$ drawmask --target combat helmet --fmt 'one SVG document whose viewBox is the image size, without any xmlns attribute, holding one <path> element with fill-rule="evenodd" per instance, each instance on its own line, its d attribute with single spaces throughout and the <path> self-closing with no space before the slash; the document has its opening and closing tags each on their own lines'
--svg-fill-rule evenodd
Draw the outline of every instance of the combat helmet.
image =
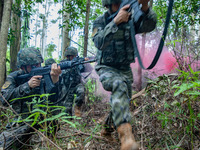
<svg viewBox="0 0 200 150">
<path fill-rule="evenodd" d="M 32 65 L 40 63 L 43 63 L 43 59 L 39 50 L 35 48 L 31 47 L 30 48 L 26 48 L 22 49 L 18 52 L 17 59 L 17 64 L 19 68 L 23 67 L 21 66 Z"/>
<path fill-rule="evenodd" d="M 50 58 L 45 61 L 45 66 L 50 65 L 54 63 L 56 63 L 56 61 L 52 58 Z"/>
<path fill-rule="evenodd" d="M 109 5 L 114 4 L 121 3 L 123 1 L 121 0 L 102 0 L 102 4 L 104 7 Z"/>
<path fill-rule="evenodd" d="M 65 49 L 65 53 L 64 56 L 67 57 L 68 55 L 77 56 L 78 54 L 77 48 L 73 47 L 69 47 Z"/>
</svg>

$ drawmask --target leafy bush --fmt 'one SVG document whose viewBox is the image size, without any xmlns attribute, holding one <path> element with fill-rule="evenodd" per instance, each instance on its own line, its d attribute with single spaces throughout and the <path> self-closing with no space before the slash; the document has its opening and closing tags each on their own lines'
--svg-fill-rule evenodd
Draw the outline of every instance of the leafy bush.
<svg viewBox="0 0 200 150">
<path fill-rule="evenodd" d="M 163 75 L 153 80 L 150 80 L 146 89 L 146 96 L 140 101 L 137 100 L 137 103 L 140 107 L 135 110 L 134 115 L 134 127 L 138 134 L 135 138 L 141 138 L 141 145 L 149 149 L 159 149 L 164 147 L 167 149 L 195 149 L 199 148 L 200 119 L 200 95 L 199 97 L 200 89 L 199 82 L 200 80 L 199 71 L 195 72 L 190 68 L 189 72 L 179 70 L 180 74 Z"/>
</svg>

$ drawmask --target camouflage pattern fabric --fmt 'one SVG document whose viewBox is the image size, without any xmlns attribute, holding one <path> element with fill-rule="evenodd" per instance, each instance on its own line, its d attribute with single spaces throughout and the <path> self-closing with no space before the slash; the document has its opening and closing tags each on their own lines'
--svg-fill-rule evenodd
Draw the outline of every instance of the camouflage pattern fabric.
<svg viewBox="0 0 200 150">
<path fill-rule="evenodd" d="M 131 39 L 130 26 L 129 24 L 121 24 L 117 26 L 114 22 L 115 21 L 112 21 L 107 24 L 106 23 L 107 18 L 109 17 L 109 13 L 107 12 L 102 16 L 98 17 L 95 21 L 93 25 L 93 40 L 95 45 L 98 49 L 97 54 L 97 60 L 98 64 L 102 64 L 110 66 L 117 68 L 123 66 L 127 66 L 131 63 L 135 62 L 134 50 Z M 149 10 L 148 14 L 146 14 L 141 22 L 137 22 L 135 26 L 136 33 L 148 32 L 152 31 L 155 27 L 157 21 L 156 18 L 156 14 L 151 10 Z"/>
<path fill-rule="evenodd" d="M 10 100 L 14 98 L 19 98 L 29 96 L 29 95 L 42 94 L 40 88 L 40 87 L 35 88 L 31 90 L 26 80 L 15 80 L 17 75 L 21 74 L 21 70 L 12 73 L 8 76 L 4 85 L 2 88 L 1 93 L 10 104 L 15 111 L 19 114 L 22 119 L 26 118 L 30 115 L 29 108 L 32 109 L 32 105 L 28 107 L 29 106 L 25 103 L 27 102 L 31 102 L 33 97 L 25 98 L 21 99 L 17 99 L 11 102 Z M 24 142 L 28 139 L 28 135 L 31 136 L 31 134 L 26 134 L 31 132 L 33 130 L 32 129 L 26 126 L 21 126 L 21 123 L 18 128 L 14 129 L 12 128 L 17 124 L 9 124 L 5 127 L 10 128 L 10 129 L 3 132 L 0 136 L 0 147 L 4 146 L 9 148 L 7 149 L 11 149 L 9 147 L 13 148 L 13 144 L 16 148 L 17 147 L 21 145 L 19 141 L 19 140 Z M 48 99 L 53 102 L 57 100 L 58 95 L 56 94 L 51 96 Z M 56 86 L 48 93 L 58 93 L 58 85 L 54 85 Z M 0 99 L 3 105 L 7 106 L 7 104 L 1 96 Z M 25 134 L 27 136 L 19 135 L 17 134 Z M 2 137 L 4 139 L 4 138 L 6 139 L 1 142 Z M 43 79 L 41 82 L 44 83 Z M 4 144 L 4 141 L 7 142 Z M 17 139 L 16 136 L 16 134 L 17 135 Z"/>
<path fill-rule="evenodd" d="M 43 61 L 43 59 L 41 55 L 39 50 L 34 48 L 30 48 L 32 47 L 28 48 L 22 49 L 18 52 L 17 58 L 17 62 L 19 69 L 22 66 L 28 65 L 32 65 L 40 63 L 44 62 Z"/>
<path fill-rule="evenodd" d="M 28 83 L 29 79 L 18 79 L 19 74 L 20 75 L 24 75 L 26 73 L 22 70 L 18 70 L 18 71 L 13 72 L 7 76 L 6 80 L 3 86 L 2 85 L 1 93 L 5 99 L 9 102 L 12 107 L 20 116 L 23 119 L 29 116 L 30 114 L 30 109 L 32 109 L 32 105 L 28 106 L 26 102 L 31 102 L 33 97 L 38 98 L 37 96 L 29 97 L 28 96 L 39 94 L 39 95 L 47 93 L 56 93 L 56 94 L 49 96 L 48 99 L 49 101 L 54 102 L 58 99 L 58 85 L 59 83 L 54 84 L 52 88 L 47 90 L 45 85 L 43 86 L 45 82 L 44 83 L 44 79 L 41 79 L 41 86 L 34 88 L 30 88 Z M 42 56 L 38 50 L 33 48 L 27 48 L 19 51 L 18 54 L 17 60 L 20 67 L 26 65 L 31 65 L 43 62 Z M 17 144 L 21 143 L 17 140 L 16 135 L 19 134 L 28 133 L 31 129 L 27 126 L 20 126 L 20 127 L 16 129 L 14 128 L 15 124 L 11 124 L 7 125 L 12 129 L 4 131 L 4 136 L 2 134 L 0 137 L 2 139 L 2 135 L 3 136 L 3 140 L 5 138 L 5 140 L 1 141 L 0 139 L 1 144 L 0 145 L 4 145 L 4 141 L 5 141 L 5 147 L 9 146 L 13 144 Z M 1 96 L 0 100 L 4 106 L 7 106 L 7 104 Z M 19 138 L 23 140 L 23 138 L 19 137 Z"/>
<path fill-rule="evenodd" d="M 23 144 L 21 143 L 25 143 L 28 139 L 29 141 L 30 136 L 34 133 L 31 132 L 35 131 L 27 125 L 23 125 L 18 127 L 12 127 L 14 128 L 5 131 L 0 134 L 0 148 L 4 148 L 6 150 L 10 150 L 14 148 L 16 149 L 20 148 Z M 4 141 L 6 141 L 5 145 L 4 142 Z M 30 134 L 27 134 L 28 132 Z M 25 132 L 26 134 L 24 134 Z"/>
<path fill-rule="evenodd" d="M 123 123 L 130 122 L 131 118 L 130 112 L 129 110 L 130 96 L 131 98 L 132 89 L 131 85 L 133 82 L 133 78 L 131 69 L 129 68 L 126 70 L 119 70 L 111 67 L 103 66 L 100 68 L 96 68 L 97 73 L 99 76 L 99 80 L 100 80 L 102 84 L 104 89 L 112 92 L 110 100 L 112 115 L 110 118 L 111 119 L 112 117 L 115 126 L 117 127 L 121 124 Z"/>
<path fill-rule="evenodd" d="M 50 58 L 45 61 L 45 66 L 51 65 L 52 64 L 57 62 L 52 58 Z"/>
<path fill-rule="evenodd" d="M 78 52 L 76 48 L 74 47 L 69 47 L 67 48 L 66 48 L 64 56 L 67 57 L 69 55 L 73 56 L 77 56 L 78 54 Z"/>
<path fill-rule="evenodd" d="M 68 112 L 71 116 L 72 112 L 73 103 L 75 100 L 75 104 L 78 106 L 80 106 L 83 104 L 85 96 L 85 90 L 83 82 L 82 84 L 82 79 L 79 66 L 68 69 L 64 70 L 63 69 L 61 76 L 62 79 L 61 84 L 61 89 L 59 95 L 60 99 L 63 99 L 59 105 L 65 106 L 66 108 L 67 114 Z M 76 97 L 74 101 L 74 98 L 74 94 L 76 94 Z"/>
<path fill-rule="evenodd" d="M 123 23 L 116 25 L 113 20 L 110 22 L 106 21 L 110 15 L 108 11 L 96 19 L 93 24 L 93 34 L 92 32 L 93 41 L 98 50 L 96 56 L 97 60 L 97 64 L 95 67 L 95 69 L 103 86 L 104 89 L 112 92 L 110 100 L 111 112 L 106 122 L 109 124 L 113 122 L 117 128 L 121 124 L 128 122 L 130 122 L 131 118 L 129 107 L 130 100 L 131 94 L 131 85 L 133 82 L 133 78 L 130 66 L 131 63 L 135 62 L 134 49 L 131 40 L 130 25 L 127 23 Z M 137 35 L 137 33 L 150 32 L 155 28 L 157 20 L 156 14 L 150 9 L 145 13 L 144 13 L 142 18 L 135 23 L 135 31 Z"/>
<path fill-rule="evenodd" d="M 75 87 L 74 92 L 76 94 L 75 103 L 78 107 L 82 106 L 83 102 L 84 102 L 85 94 L 85 88 L 83 84 L 81 83 L 80 83 Z"/>
<path fill-rule="evenodd" d="M 46 91 L 46 93 L 58 93 L 58 84 L 55 84 L 55 87 L 54 87 L 49 91 L 46 90 L 44 86 L 43 88 L 45 89 L 39 89 L 42 87 L 37 87 L 33 89 L 30 88 L 28 84 L 28 80 L 30 79 L 23 79 L 19 80 L 18 81 L 17 76 L 25 74 L 24 73 L 24 71 L 20 70 L 18 71 L 16 71 L 7 76 L 7 78 L 2 88 L 1 92 L 5 99 L 9 101 L 15 111 L 20 114 L 22 113 L 26 113 L 27 114 L 23 114 L 22 118 L 23 118 L 27 117 L 29 110 L 28 105 L 25 103 L 32 101 L 32 97 L 20 99 L 17 99 L 11 102 L 10 100 L 14 99 L 15 98 L 20 98 L 25 97 L 30 95 L 41 94 L 45 94 L 40 92 L 42 91 Z M 52 102 L 57 100 L 58 96 L 58 94 L 54 94 L 48 98 Z M 0 97 L 0 99 L 3 105 L 7 105 L 4 100 Z M 43 78 L 41 81 L 41 84 L 45 83 L 44 82 Z M 30 107 L 32 107 L 31 105 Z"/>
<path fill-rule="evenodd" d="M 59 105 L 67 107 L 66 108 L 66 112 L 70 115 L 72 115 L 72 110 L 74 102 L 75 104 L 75 105 L 79 106 L 83 106 L 82 105 L 84 101 L 85 95 L 85 89 L 83 84 L 81 83 L 79 84 L 75 87 L 69 87 L 69 89 L 65 90 L 62 91 L 65 91 L 66 97 L 59 103 Z M 75 96 L 74 96 L 76 94 L 76 97 L 74 101 L 74 98 Z M 68 92 L 67 90 L 68 90 L 69 90 Z M 66 90 L 67 92 L 66 94 Z M 63 94 L 62 95 L 63 97 Z"/>
</svg>

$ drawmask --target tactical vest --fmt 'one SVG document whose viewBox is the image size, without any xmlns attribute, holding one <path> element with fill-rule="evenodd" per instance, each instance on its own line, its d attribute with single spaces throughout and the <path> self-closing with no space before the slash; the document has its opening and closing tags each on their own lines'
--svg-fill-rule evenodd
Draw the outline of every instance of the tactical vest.
<svg viewBox="0 0 200 150">
<path fill-rule="evenodd" d="M 78 65 L 77 67 L 75 67 L 65 70 L 64 69 L 62 75 L 63 81 L 64 83 L 67 88 L 70 86 L 70 88 L 72 88 L 79 84 L 81 81 L 81 76 Z"/>
<path fill-rule="evenodd" d="M 24 88 L 26 87 L 22 85 L 30 80 L 28 79 L 20 79 L 20 81 L 17 77 L 20 75 L 24 75 L 24 72 L 22 70 L 18 70 L 18 71 L 13 72 L 8 75 L 8 78 L 13 78 L 15 83 L 16 88 L 20 88 L 22 90 L 19 90 L 19 95 L 14 95 L 17 97 L 15 98 L 20 98 L 22 93 L 20 92 L 24 92 L 26 93 L 28 89 Z M 25 113 L 29 112 L 29 109 L 26 102 L 31 102 L 33 97 L 27 97 L 28 98 L 18 99 L 20 100 L 15 100 L 13 104 L 11 101 L 11 104 L 13 108 L 16 112 L 20 114 L 21 113 Z M 31 93 L 28 94 L 32 95 L 38 94 L 42 94 L 40 88 L 42 87 L 37 87 L 33 89 L 31 89 Z M 6 88 L 5 91 L 5 96 L 9 99 L 11 93 L 10 92 L 6 92 Z M 26 115 L 23 115 L 23 118 L 28 116 L 28 114 L 24 114 Z M 43 78 L 41 82 L 42 83 L 44 83 Z M 29 107 L 32 109 L 32 106 Z M 23 96 L 25 97 L 27 96 Z"/>
<path fill-rule="evenodd" d="M 106 45 L 104 49 L 102 51 L 98 49 L 97 56 L 100 62 L 100 64 L 104 64 L 109 66 L 113 66 L 128 65 L 133 62 L 135 61 L 134 56 L 134 49 L 132 45 L 130 31 L 130 26 L 127 22 L 126 24 L 120 24 L 118 27 L 118 28 L 117 32 L 113 33 L 112 33 L 111 37 L 108 38 L 112 40 L 110 40 L 104 39 L 104 45 Z M 104 17 L 106 16 L 103 17 L 106 19 L 108 19 Z M 106 22 L 105 25 L 106 27 Z"/>
</svg>

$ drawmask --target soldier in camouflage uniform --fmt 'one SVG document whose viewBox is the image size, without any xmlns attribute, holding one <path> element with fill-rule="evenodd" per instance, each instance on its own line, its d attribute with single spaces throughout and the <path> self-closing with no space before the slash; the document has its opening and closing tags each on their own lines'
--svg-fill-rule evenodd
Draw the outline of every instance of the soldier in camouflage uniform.
<svg viewBox="0 0 200 150">
<path fill-rule="evenodd" d="M 80 117 L 81 115 L 81 107 L 84 101 L 85 97 L 85 89 L 83 84 L 82 81 L 81 71 L 84 69 L 82 65 L 79 65 L 79 66 L 63 70 L 61 77 L 62 77 L 62 89 L 60 95 L 61 99 L 61 104 L 58 104 L 65 106 L 68 114 L 71 115 L 72 115 L 72 109 L 74 100 L 74 96 L 76 93 L 75 104 L 75 109 L 74 107 L 75 116 Z M 78 55 L 78 52 L 76 48 L 72 47 L 68 47 L 65 51 L 65 55 L 66 59 L 61 62 L 67 61 L 71 61 L 75 60 Z"/>
<path fill-rule="evenodd" d="M 53 63 L 57 63 L 56 62 L 53 58 L 50 58 L 45 61 L 45 66 L 52 65 Z"/>
<path fill-rule="evenodd" d="M 33 97 L 31 97 L 20 99 L 15 100 L 11 102 L 12 99 L 26 97 L 30 95 L 41 94 L 45 94 L 40 92 L 42 91 L 46 93 L 58 93 L 59 75 L 61 74 L 61 70 L 59 66 L 56 65 L 58 64 L 52 64 L 50 74 L 54 87 L 48 91 L 42 86 L 39 86 L 44 82 L 41 75 L 34 76 L 28 79 L 20 79 L 16 78 L 20 75 L 23 75 L 29 73 L 32 69 L 36 67 L 40 67 L 43 60 L 42 55 L 41 57 L 40 51 L 34 48 L 24 48 L 26 49 L 22 49 L 18 52 L 17 59 L 18 67 L 20 67 L 20 70 L 14 72 L 8 75 L 6 80 L 3 86 L 2 85 L 1 93 L 5 99 L 9 102 L 13 109 L 19 114 L 22 119 L 26 118 L 29 114 L 29 109 L 26 103 L 27 102 L 31 102 Z M 15 136 L 11 138 L 8 138 L 4 139 L 4 137 L 2 134 L 9 135 L 11 134 L 13 129 L 13 133 L 17 133 L 20 132 L 21 134 L 26 133 L 32 130 L 31 128 L 26 125 L 23 126 L 18 129 L 16 127 L 12 126 L 9 132 L 7 131 L 1 134 L 0 138 L 0 147 L 4 145 L 4 141 L 5 139 L 6 141 L 6 147 L 14 141 L 16 141 Z M 55 102 L 58 98 L 58 94 L 54 94 L 48 98 L 51 102 Z M 3 105 L 7 106 L 7 104 L 1 96 L 0 99 Z M 44 89 L 41 90 L 41 88 L 44 88 Z"/>
<path fill-rule="evenodd" d="M 114 13 L 118 10 L 122 0 L 102 0 L 103 6 L 107 8 L 108 11 L 101 16 L 96 19 L 93 24 L 93 41 L 95 45 L 98 49 L 97 54 L 97 64 L 95 68 L 104 89 L 112 92 L 110 100 L 111 110 L 110 116 L 106 122 L 108 127 L 113 126 L 108 123 L 113 123 L 117 130 L 121 143 L 121 150 L 127 150 L 138 149 L 139 147 L 134 138 L 132 132 L 132 128 L 130 123 L 131 117 L 129 107 L 130 100 L 132 93 L 132 89 L 133 77 L 132 72 L 130 66 L 131 63 L 135 62 L 134 55 L 134 49 L 131 40 L 130 26 L 128 22 L 130 15 L 130 13 L 126 11 L 130 6 L 128 5 L 122 7 L 118 13 L 111 22 L 106 21 L 110 15 Z M 137 0 L 142 6 L 141 8 L 143 15 L 142 19 L 138 20 L 135 24 L 135 33 L 150 32 L 155 28 L 157 20 L 156 15 L 149 7 L 148 4 L 149 0 Z M 106 128 L 101 131 L 103 136 L 111 137 L 111 133 L 113 129 Z"/>
</svg>

